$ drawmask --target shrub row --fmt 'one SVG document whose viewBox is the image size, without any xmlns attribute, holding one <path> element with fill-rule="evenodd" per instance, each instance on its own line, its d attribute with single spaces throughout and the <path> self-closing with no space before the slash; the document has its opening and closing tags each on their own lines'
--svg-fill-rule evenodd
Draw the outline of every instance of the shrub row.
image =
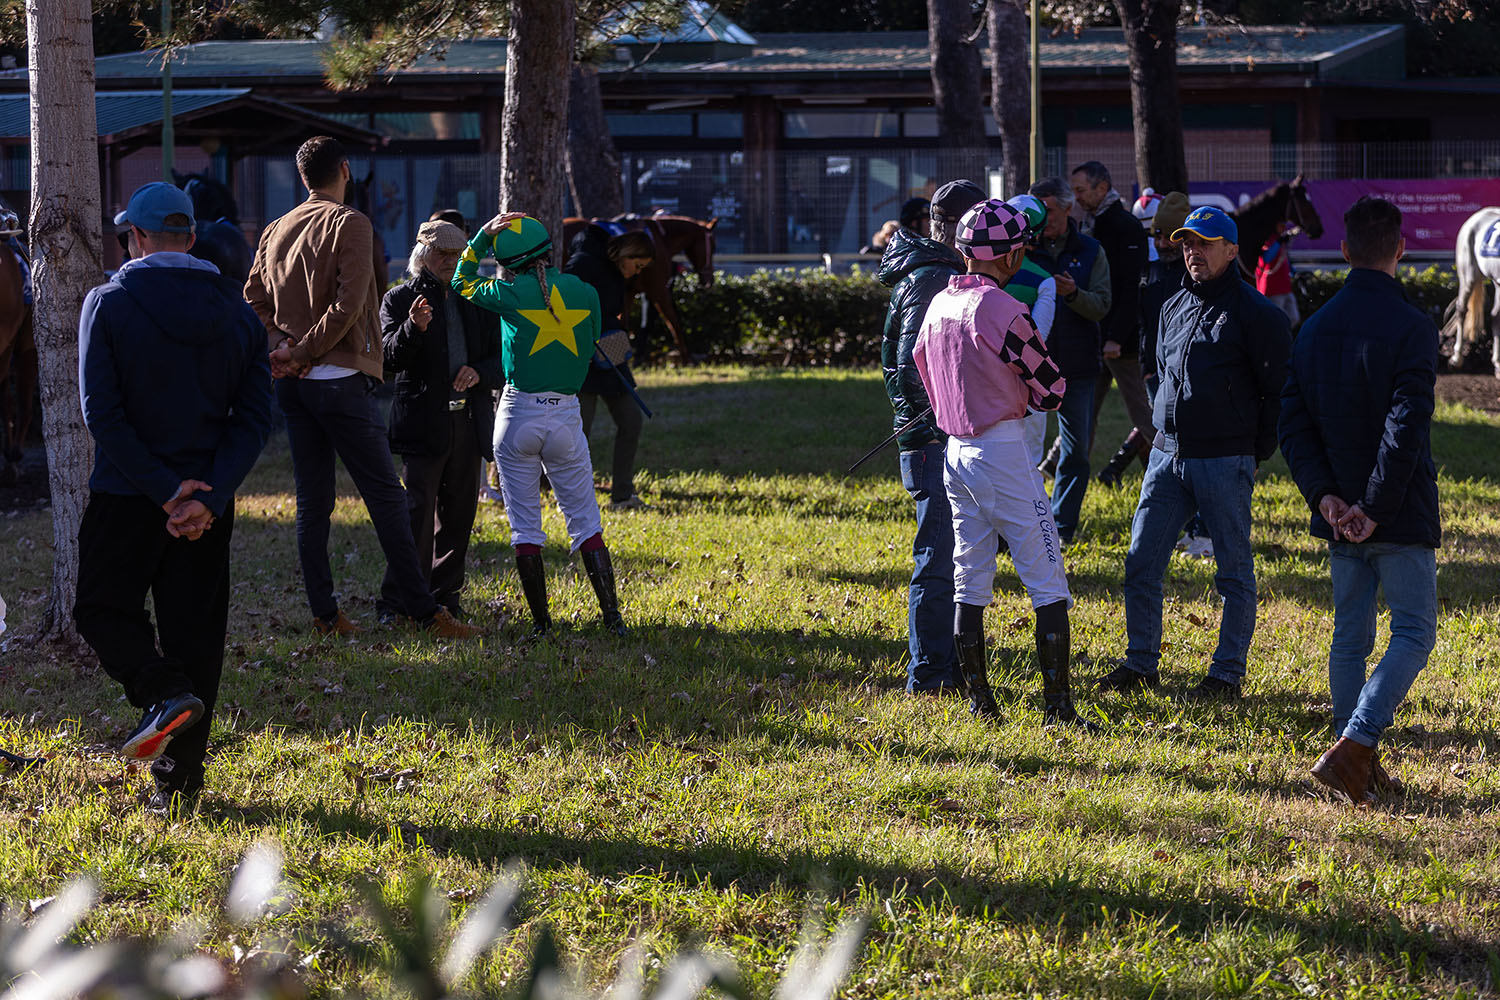
<svg viewBox="0 0 1500 1000">
<path fill-rule="evenodd" d="M 693 351 L 716 361 L 808 365 L 870 366 L 879 363 L 881 332 L 889 291 L 868 272 L 857 268 L 848 275 L 833 275 L 815 267 L 796 271 L 759 271 L 746 277 L 719 274 L 711 288 L 699 289 L 694 280 L 677 286 L 676 299 Z M 1400 276 L 1409 298 L 1441 325 L 1444 312 L 1457 293 L 1454 274 L 1433 266 L 1423 269 L 1402 267 Z M 1305 271 L 1297 275 L 1296 290 L 1303 317 L 1310 316 L 1341 287 L 1347 271 Z"/>
</svg>

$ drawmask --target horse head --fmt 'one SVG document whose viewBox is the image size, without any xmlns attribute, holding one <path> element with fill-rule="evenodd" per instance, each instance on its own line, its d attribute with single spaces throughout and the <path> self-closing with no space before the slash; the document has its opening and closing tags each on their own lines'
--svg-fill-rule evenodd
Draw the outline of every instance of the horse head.
<svg viewBox="0 0 1500 1000">
<path fill-rule="evenodd" d="M 1310 197 L 1304 175 L 1298 174 L 1289 186 L 1286 220 L 1298 226 L 1315 240 L 1324 234 L 1324 226 Z"/>
<path fill-rule="evenodd" d="M 228 221 L 231 225 L 238 226 L 237 202 L 228 186 L 214 177 L 201 173 L 182 175 L 173 170 L 173 180 L 192 200 L 194 207 L 194 216 L 200 225 L 222 220 Z"/>
</svg>

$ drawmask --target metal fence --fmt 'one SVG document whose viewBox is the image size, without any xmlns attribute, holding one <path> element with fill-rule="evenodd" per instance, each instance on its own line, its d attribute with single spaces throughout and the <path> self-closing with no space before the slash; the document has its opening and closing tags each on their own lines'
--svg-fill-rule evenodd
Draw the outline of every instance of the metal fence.
<svg viewBox="0 0 1500 1000">
<path fill-rule="evenodd" d="M 767 259 L 813 261 L 825 254 L 855 255 L 912 194 L 926 194 L 951 177 L 968 175 L 996 195 L 1004 195 L 999 150 L 869 149 L 828 148 L 785 151 L 769 156 L 722 150 L 621 151 L 625 210 L 645 214 L 659 211 L 716 219 L 719 259 L 753 265 Z M 1301 173 L 1311 181 L 1341 178 L 1428 179 L 1500 177 L 1500 142 L 1436 142 L 1432 143 L 1202 144 L 1188 150 L 1189 175 L 1198 183 L 1269 182 Z M 499 157 L 486 155 L 383 155 L 351 162 L 357 178 L 370 177 L 371 216 L 398 264 L 418 226 L 436 209 L 456 208 L 473 221 L 487 216 L 499 202 Z M 249 157 L 236 165 L 235 184 L 242 218 L 252 226 L 284 214 L 301 195 L 290 157 Z M 1046 173 L 1059 175 L 1096 153 L 1116 171 L 1116 188 L 1132 190 L 1134 169 L 1120 145 L 1095 151 L 1077 145 L 1046 149 Z"/>
</svg>

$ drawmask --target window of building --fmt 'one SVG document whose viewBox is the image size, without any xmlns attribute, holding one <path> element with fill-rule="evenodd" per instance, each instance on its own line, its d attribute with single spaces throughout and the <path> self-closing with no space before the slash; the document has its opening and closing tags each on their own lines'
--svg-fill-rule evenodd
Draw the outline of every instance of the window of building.
<svg viewBox="0 0 1500 1000">
<path fill-rule="evenodd" d="M 784 115 L 784 136 L 790 139 L 817 139 L 830 138 L 865 139 L 896 138 L 899 134 L 899 114 L 889 111 L 795 111 Z"/>
</svg>

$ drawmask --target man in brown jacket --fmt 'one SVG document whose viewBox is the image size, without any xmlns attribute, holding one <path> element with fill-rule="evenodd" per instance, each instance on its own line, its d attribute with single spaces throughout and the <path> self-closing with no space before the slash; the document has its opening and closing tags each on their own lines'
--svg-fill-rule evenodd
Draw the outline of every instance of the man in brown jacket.
<svg viewBox="0 0 1500 1000">
<path fill-rule="evenodd" d="M 295 160 L 309 199 L 265 228 L 245 289 L 245 297 L 266 327 L 277 400 L 286 418 L 296 489 L 297 548 L 315 628 L 324 634 L 351 635 L 358 629 L 337 605 L 328 553 L 330 519 L 335 500 L 334 455 L 342 460 L 364 500 L 388 564 L 388 577 L 399 583 L 404 613 L 439 637 L 470 638 L 480 630 L 455 620 L 431 595 L 419 562 L 406 510 L 406 497 L 396 473 L 374 388 L 383 378 L 381 337 L 377 317 L 382 293 L 372 265 L 373 230 L 367 217 L 343 204 L 351 170 L 341 144 L 321 135 L 302 144 Z"/>
</svg>

